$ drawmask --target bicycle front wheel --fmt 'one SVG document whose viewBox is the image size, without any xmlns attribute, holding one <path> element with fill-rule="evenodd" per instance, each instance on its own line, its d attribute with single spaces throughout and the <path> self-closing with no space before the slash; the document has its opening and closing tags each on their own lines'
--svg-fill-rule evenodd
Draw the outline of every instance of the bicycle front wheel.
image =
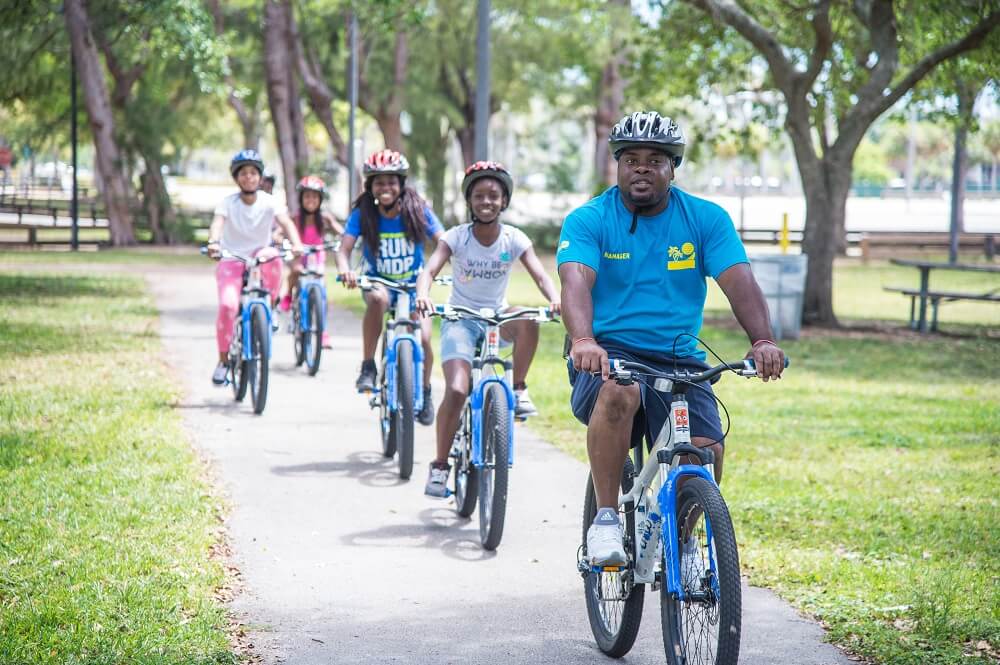
<svg viewBox="0 0 1000 665">
<path fill-rule="evenodd" d="M 251 319 L 251 349 L 250 372 L 250 387 L 254 414 L 262 413 L 266 405 L 268 388 L 270 331 L 269 326 L 264 308 L 259 305 L 253 308 Z"/>
<path fill-rule="evenodd" d="M 414 449 L 414 366 L 412 357 L 413 347 L 408 343 L 402 343 L 397 347 L 396 362 L 396 382 L 397 400 L 395 416 L 395 428 L 397 436 L 397 448 L 399 477 L 404 480 L 409 479 L 412 473 Z"/>
<path fill-rule="evenodd" d="M 308 295 L 306 320 L 307 329 L 303 334 L 304 355 L 309 375 L 315 375 L 319 370 L 322 351 L 323 311 L 319 289 L 311 288 Z"/>
<path fill-rule="evenodd" d="M 395 425 L 395 413 L 389 410 L 388 384 L 386 358 L 386 346 L 388 339 L 383 335 L 382 345 L 381 360 L 379 367 L 379 386 L 378 401 L 381 439 L 383 456 L 390 459 L 395 455 L 397 447 L 397 429 Z"/>
<path fill-rule="evenodd" d="M 665 654 L 670 665 L 736 665 L 739 653 L 741 630 L 741 594 L 738 552 L 731 520 L 727 507 L 717 487 L 703 478 L 694 477 L 686 480 L 680 493 L 677 525 L 679 542 L 675 546 L 676 552 L 682 553 L 684 540 L 689 537 L 696 546 L 688 556 L 681 556 L 681 583 L 687 599 L 682 602 L 671 596 L 664 584 L 661 590 L 661 620 Z"/>
<path fill-rule="evenodd" d="M 478 476 L 476 470 L 472 465 L 471 412 L 468 402 L 466 402 L 459 428 L 455 435 L 453 452 L 455 470 L 454 481 L 454 491 L 458 515 L 467 518 L 471 516 L 475 509 L 478 495 Z"/>
<path fill-rule="evenodd" d="M 489 383 L 484 393 L 484 401 L 482 415 L 482 433 L 483 465 L 479 470 L 478 488 L 479 494 L 480 537 L 483 548 L 491 551 L 496 549 L 502 537 L 504 526 L 508 487 L 509 439 L 510 435 L 509 408 L 505 391 L 498 383 Z"/>
<path fill-rule="evenodd" d="M 292 299 L 292 305 L 291 309 L 292 315 L 292 331 L 294 342 L 295 366 L 299 367 L 305 362 L 306 358 L 304 343 L 305 338 L 301 328 L 301 306 L 298 293 Z"/>
<path fill-rule="evenodd" d="M 644 585 L 634 584 L 631 565 L 623 570 L 616 571 L 586 572 L 584 579 L 586 606 L 593 635 L 601 651 L 612 658 L 620 658 L 630 651 L 636 639 L 641 621 L 644 599 Z M 624 528 L 623 544 L 629 560 L 634 563 L 635 558 L 634 537 L 635 529 L 634 506 L 628 505 L 619 507 L 619 518 Z M 588 477 L 583 516 L 583 555 L 586 560 L 587 532 L 597 514 L 597 503 L 592 478 Z M 623 494 L 631 490 L 633 482 L 634 466 L 631 459 L 626 459 L 621 484 Z"/>
</svg>

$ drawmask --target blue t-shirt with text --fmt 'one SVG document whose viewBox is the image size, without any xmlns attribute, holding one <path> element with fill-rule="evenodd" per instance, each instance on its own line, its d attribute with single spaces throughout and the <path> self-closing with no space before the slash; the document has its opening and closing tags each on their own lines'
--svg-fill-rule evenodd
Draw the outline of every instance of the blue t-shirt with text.
<svg viewBox="0 0 1000 665">
<path fill-rule="evenodd" d="M 633 216 L 624 206 L 618 187 L 614 186 L 569 214 L 563 224 L 557 256 L 558 265 L 574 262 L 588 266 L 597 273 L 592 295 L 594 310 L 593 330 L 596 338 L 614 342 L 634 350 L 672 355 L 704 359 L 705 353 L 697 349 L 697 341 L 691 336 L 700 332 L 707 289 L 706 277 L 716 278 L 732 265 L 749 261 L 729 215 L 720 206 L 672 187 L 667 209 L 653 217 L 639 216 L 635 233 L 629 231 Z"/>
<path fill-rule="evenodd" d="M 379 253 L 377 257 L 373 257 L 367 244 L 361 239 L 366 274 L 379 276 L 399 281 L 414 281 L 423 264 L 423 245 L 407 239 L 403 222 L 401 216 L 387 218 L 379 215 Z M 349 216 L 345 230 L 345 235 L 360 238 L 362 233 L 360 212 L 356 207 Z M 427 222 L 425 231 L 430 238 L 444 230 L 440 222 L 429 208 L 425 208 L 424 212 Z"/>
</svg>

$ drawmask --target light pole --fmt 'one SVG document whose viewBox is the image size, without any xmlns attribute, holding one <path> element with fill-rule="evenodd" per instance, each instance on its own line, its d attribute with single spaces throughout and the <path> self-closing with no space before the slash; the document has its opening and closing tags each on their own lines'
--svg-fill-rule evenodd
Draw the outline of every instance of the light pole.
<svg viewBox="0 0 1000 665">
<path fill-rule="evenodd" d="M 489 149 L 488 142 L 488 132 L 491 84 L 490 79 L 490 0 L 478 0 L 477 60 L 475 115 L 474 160 L 488 160 Z"/>
</svg>

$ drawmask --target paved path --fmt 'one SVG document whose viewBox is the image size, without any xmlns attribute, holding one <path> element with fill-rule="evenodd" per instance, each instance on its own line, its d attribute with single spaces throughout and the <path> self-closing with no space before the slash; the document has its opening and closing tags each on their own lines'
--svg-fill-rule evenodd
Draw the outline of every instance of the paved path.
<svg viewBox="0 0 1000 665">
<path fill-rule="evenodd" d="M 450 503 L 427 500 L 421 492 L 432 447 L 432 429 L 418 427 L 414 478 L 408 483 L 399 482 L 393 462 L 381 457 L 376 419 L 352 387 L 359 361 L 360 322 L 342 311 L 333 313 L 334 350 L 324 352 L 321 371 L 314 379 L 293 366 L 290 336 L 276 336 L 268 405 L 263 416 L 254 416 L 248 404 L 234 404 L 230 390 L 213 388 L 209 380 L 215 357 L 214 322 L 216 295 L 210 266 L 150 273 L 149 282 L 158 300 L 166 359 L 183 384 L 184 396 L 178 408 L 197 445 L 214 461 L 232 506 L 229 526 L 236 562 L 243 571 L 247 589 L 234 603 L 235 611 L 251 629 L 253 641 L 267 663 L 462 663 L 610 663 L 594 646 L 585 612 L 580 578 L 575 570 L 586 466 L 539 440 L 524 426 L 517 427 L 517 450 L 504 540 L 495 555 L 479 549 L 477 522 L 458 519 Z M 742 664 L 844 665 L 850 661 L 822 640 L 822 631 L 765 590 L 749 589 L 745 598 Z M 636 647 L 621 663 L 664 663 L 656 595 L 648 594 L 646 614 Z"/>
</svg>

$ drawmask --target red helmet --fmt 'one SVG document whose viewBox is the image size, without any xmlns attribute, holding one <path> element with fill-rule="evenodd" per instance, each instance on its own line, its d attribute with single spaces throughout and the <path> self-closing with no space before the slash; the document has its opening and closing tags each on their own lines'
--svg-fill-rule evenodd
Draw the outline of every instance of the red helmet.
<svg viewBox="0 0 1000 665">
<path fill-rule="evenodd" d="M 493 178 L 499 181 L 506 195 L 508 204 L 509 205 L 513 189 L 513 181 L 510 173 L 501 163 L 493 161 L 478 161 L 471 165 L 466 170 L 462 185 L 462 191 L 466 199 L 469 197 L 472 185 L 479 179 L 487 177 Z"/>
<path fill-rule="evenodd" d="M 395 175 L 403 177 L 407 176 L 409 165 L 407 159 L 399 152 L 388 149 L 384 149 L 370 155 L 363 165 L 363 174 L 366 179 L 378 175 Z"/>
<path fill-rule="evenodd" d="M 327 189 L 323 180 L 317 176 L 313 175 L 309 175 L 302 178 L 296 185 L 296 191 L 300 193 L 300 194 L 305 191 L 313 191 L 319 193 L 324 199 L 327 194 Z"/>
</svg>

